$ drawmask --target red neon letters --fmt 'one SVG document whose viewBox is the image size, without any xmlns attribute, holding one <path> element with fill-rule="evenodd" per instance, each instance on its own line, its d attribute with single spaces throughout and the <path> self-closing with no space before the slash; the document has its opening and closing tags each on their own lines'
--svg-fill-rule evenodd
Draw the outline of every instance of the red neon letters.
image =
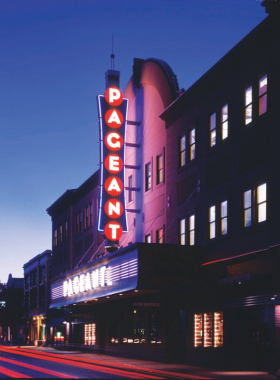
<svg viewBox="0 0 280 380">
<path fill-rule="evenodd" d="M 105 211 L 108 216 L 112 218 L 117 218 L 121 216 L 123 212 L 123 206 L 119 201 L 115 199 L 110 199 L 112 200 L 107 201 L 105 205 Z"/>
<path fill-rule="evenodd" d="M 115 222 L 109 222 L 105 227 L 105 234 L 107 238 L 114 241 L 114 240 L 118 240 L 122 235 L 122 228 L 120 224 Z"/>
<path fill-rule="evenodd" d="M 104 186 L 107 193 L 112 196 L 117 196 L 122 192 L 123 188 L 123 184 L 121 180 L 119 178 L 115 177 L 110 177 L 105 181 L 105 185 Z"/>
<path fill-rule="evenodd" d="M 113 109 L 109 110 L 108 110 L 105 115 L 105 121 L 109 127 L 115 128 L 119 128 L 123 123 L 123 117 L 122 113 L 117 110 Z"/>
<path fill-rule="evenodd" d="M 117 88 L 113 87 L 111 87 L 107 89 L 105 93 L 105 98 L 106 100 L 110 105 L 117 106 L 121 104 L 123 100 L 123 96 L 121 91 Z"/>
<path fill-rule="evenodd" d="M 118 133 L 114 132 L 109 132 L 105 137 L 105 143 L 108 149 L 112 150 L 113 151 L 117 151 L 122 148 L 123 144 L 123 140 L 122 136 Z"/>
</svg>

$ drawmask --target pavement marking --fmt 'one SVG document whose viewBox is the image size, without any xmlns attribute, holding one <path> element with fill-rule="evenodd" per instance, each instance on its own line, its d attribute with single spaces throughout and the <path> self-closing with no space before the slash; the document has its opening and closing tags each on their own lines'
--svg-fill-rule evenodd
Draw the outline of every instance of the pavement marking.
<svg viewBox="0 0 280 380">
<path fill-rule="evenodd" d="M 79 378 L 77 377 L 76 377 L 64 374 L 56 371 L 50 370 L 40 367 L 29 364 L 14 360 L 6 358 L 1 358 L 0 356 L 0 361 L 2 361 L 19 366 L 34 370 L 38 372 L 41 372 L 52 375 L 56 377 L 63 378 Z"/>
<path fill-rule="evenodd" d="M 32 378 L 32 377 L 21 373 L 10 370 L 4 367 L 0 366 L 0 373 L 1 373 L 9 377 L 16 378 Z"/>
</svg>

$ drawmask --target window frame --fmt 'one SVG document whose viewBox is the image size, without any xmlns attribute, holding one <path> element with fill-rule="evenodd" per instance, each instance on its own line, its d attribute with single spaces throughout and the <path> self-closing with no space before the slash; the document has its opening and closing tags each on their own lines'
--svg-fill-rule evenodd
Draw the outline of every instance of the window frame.
<svg viewBox="0 0 280 380">
<path fill-rule="evenodd" d="M 181 168 L 185 166 L 186 164 L 186 134 L 184 134 L 179 137 L 179 168 Z M 184 140 L 184 145 L 183 143 Z"/>
<path fill-rule="evenodd" d="M 245 116 L 244 121 L 246 126 L 251 123 L 252 123 L 253 119 L 253 86 L 251 85 L 245 89 L 244 94 L 244 98 Z M 247 99 L 246 95 L 249 90 L 251 91 L 251 101 L 247 103 Z M 250 119 L 247 116 L 247 110 L 248 110 L 251 109 L 251 118 L 247 123 L 247 119 Z M 250 114 L 249 112 L 248 115 Z"/>
<path fill-rule="evenodd" d="M 163 228 L 158 228 L 160 229 L 156 230 L 156 243 L 161 244 L 163 244 L 164 243 L 163 238 Z"/>
<path fill-rule="evenodd" d="M 133 201 L 132 190 L 129 189 L 133 187 L 133 175 L 131 174 L 128 178 L 128 203 L 132 202 Z"/>
<path fill-rule="evenodd" d="M 58 229 L 56 229 L 58 228 L 54 229 L 53 241 L 53 245 L 55 248 L 58 244 Z"/>
<path fill-rule="evenodd" d="M 216 230 L 217 222 L 217 216 L 216 218 L 217 212 L 216 212 L 217 207 L 216 204 L 212 204 L 212 205 L 208 207 L 208 223 L 209 227 L 208 230 L 209 236 L 209 240 L 212 240 L 216 238 L 217 236 Z M 213 209 L 214 207 L 214 220 L 211 220 L 211 209 Z M 213 229 L 214 234 L 212 237 L 212 229 Z M 213 228 L 212 228 L 212 224 L 215 227 Z"/>
<path fill-rule="evenodd" d="M 226 236 L 228 233 L 228 199 L 224 199 L 226 200 L 220 202 L 220 232 L 221 236 Z M 223 215 L 223 203 L 226 203 L 226 215 Z M 223 232 L 223 226 L 225 222 L 226 224 L 226 232 Z"/>
<path fill-rule="evenodd" d="M 267 74 L 265 74 L 259 79 L 258 83 L 258 87 L 259 109 L 259 117 L 267 112 L 267 84 L 268 82 L 267 78 Z M 264 92 L 260 93 L 261 92 L 260 89 L 261 89 L 260 85 L 263 80 L 265 80 L 266 78 L 266 85 L 265 83 L 266 89 Z M 265 100 L 265 111 L 263 112 L 261 112 L 262 107 L 262 101 L 263 97 Z"/>
<path fill-rule="evenodd" d="M 228 138 L 229 134 L 229 122 L 228 124 L 229 116 L 229 110 L 228 103 L 226 103 L 221 109 L 221 140 L 226 140 Z M 226 107 L 227 110 L 226 113 L 226 117 L 224 120 L 224 116 L 223 111 Z M 226 130 L 226 135 L 224 138 L 224 127 L 225 123 L 227 127 Z"/>
<path fill-rule="evenodd" d="M 189 130 L 189 138 L 188 153 L 188 158 L 189 162 L 194 161 L 196 157 L 196 128 L 194 127 Z M 192 144 L 192 133 L 194 130 L 194 141 Z"/>
<path fill-rule="evenodd" d="M 146 192 L 152 189 L 152 168 L 151 161 L 149 161 L 149 162 L 145 164 L 145 192 Z"/>
<path fill-rule="evenodd" d="M 263 223 L 266 221 L 267 221 L 267 182 L 264 182 L 257 186 L 257 191 L 256 204 L 257 218 L 257 222 L 258 224 Z M 259 191 L 260 187 L 264 186 L 265 184 L 265 200 L 260 202 L 259 201 Z M 261 220 L 260 219 L 260 207 L 263 205 L 265 205 L 265 219 Z"/>
<path fill-rule="evenodd" d="M 179 233 L 178 239 L 179 241 L 179 245 L 186 245 L 186 218 L 182 218 L 178 220 L 179 224 L 179 231 L 178 229 Z M 182 230 L 182 223 L 183 225 L 183 232 Z"/>
<path fill-rule="evenodd" d="M 147 234 L 146 236 L 145 234 L 145 243 L 151 243 L 152 242 L 151 239 L 151 234 Z"/>
<path fill-rule="evenodd" d="M 209 117 L 209 136 L 210 140 L 209 142 L 210 148 L 212 148 L 217 145 L 217 116 L 216 112 L 213 112 Z M 215 124 L 212 129 L 212 116 L 213 118 L 215 115 L 215 122 L 213 122 Z M 213 135 L 214 137 L 211 136 Z"/>
<path fill-rule="evenodd" d="M 253 223 L 253 190 L 254 189 L 250 188 L 245 191 L 243 191 L 243 227 L 246 228 L 251 227 Z M 246 205 L 246 193 L 249 193 L 250 192 L 250 204 L 247 208 Z M 247 224 L 246 221 L 248 219 L 247 217 L 247 213 L 249 209 L 250 211 L 250 224 Z"/>
<path fill-rule="evenodd" d="M 191 215 L 189 215 L 188 220 L 188 230 L 189 240 L 189 244 L 190 246 L 194 246 L 195 244 L 195 213 Z M 191 228 L 192 226 L 191 220 L 192 216 L 194 220 L 193 221 L 193 228 Z M 192 234 L 193 232 L 193 236 L 192 238 Z"/>
<path fill-rule="evenodd" d="M 157 181 L 157 185 L 158 185 L 164 182 L 164 157 L 163 153 L 160 153 L 160 154 L 156 156 L 156 165 Z"/>
</svg>

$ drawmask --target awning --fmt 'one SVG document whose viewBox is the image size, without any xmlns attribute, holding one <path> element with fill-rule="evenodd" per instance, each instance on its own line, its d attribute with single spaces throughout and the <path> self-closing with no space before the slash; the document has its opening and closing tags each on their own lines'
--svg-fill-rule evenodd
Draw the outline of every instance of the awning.
<svg viewBox="0 0 280 380">
<path fill-rule="evenodd" d="M 60 325 L 67 319 L 64 317 L 58 317 L 60 318 L 55 318 L 51 320 L 51 321 L 47 323 L 46 327 L 55 327 Z"/>
</svg>

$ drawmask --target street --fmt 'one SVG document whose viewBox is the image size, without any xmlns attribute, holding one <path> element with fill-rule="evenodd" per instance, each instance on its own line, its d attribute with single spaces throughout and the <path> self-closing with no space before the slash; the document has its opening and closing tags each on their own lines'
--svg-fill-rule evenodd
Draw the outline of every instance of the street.
<svg viewBox="0 0 280 380">
<path fill-rule="evenodd" d="M 270 379 L 276 379 L 276 376 L 261 372 L 252 372 L 216 371 L 202 368 L 176 364 L 167 364 L 120 358 L 88 353 L 58 351 L 50 348 L 25 347 L 21 348 L 14 347 L 0 346 L 0 378 L 5 378 L 9 377 L 16 378 L 108 378 L 159 379 L 173 378 L 178 379 L 220 379 L 224 378 L 233 379 Z"/>
</svg>

